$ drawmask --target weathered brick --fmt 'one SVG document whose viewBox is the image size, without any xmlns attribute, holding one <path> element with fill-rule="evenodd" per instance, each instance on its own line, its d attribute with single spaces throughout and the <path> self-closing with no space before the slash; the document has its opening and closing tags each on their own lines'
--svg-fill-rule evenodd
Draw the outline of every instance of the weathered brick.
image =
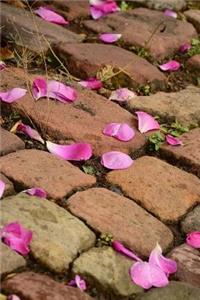
<svg viewBox="0 0 200 300">
<path fill-rule="evenodd" d="M 181 10 L 185 8 L 186 8 L 187 2 L 186 4 L 186 0 L 133 0 L 132 2 L 134 3 L 141 4 L 150 8 L 158 10 L 163 10 L 167 8 L 169 8 L 179 11 L 177 10 Z"/>
<path fill-rule="evenodd" d="M 5 184 L 5 189 L 3 195 L 3 197 L 11 195 L 15 193 L 13 183 L 9 180 L 8 179 L 8 178 L 4 176 L 4 175 L 0 173 L 0 178 Z"/>
<path fill-rule="evenodd" d="M 198 55 L 195 55 L 188 60 L 186 64 L 186 66 L 190 69 L 194 71 L 196 71 L 200 72 L 200 54 L 196 54 Z"/>
<path fill-rule="evenodd" d="M 25 145 L 23 141 L 18 137 L 12 133 L 6 130 L 1 127 L 0 128 L 0 134 L 1 138 L 0 149 L 0 156 L 2 156 L 15 151 L 20 150 L 25 148 Z"/>
<path fill-rule="evenodd" d="M 63 14 L 66 15 L 68 20 L 74 20 L 78 18 L 85 18 L 89 16 L 90 14 L 89 6 L 89 2 L 86 0 L 75 0 L 77 1 L 70 0 L 66 1 L 60 0 L 54 0 L 52 4 L 61 11 L 62 11 Z"/>
<path fill-rule="evenodd" d="M 196 9 L 192 9 L 190 10 L 189 10 L 185 12 L 184 13 L 189 22 L 190 22 L 194 25 L 198 32 L 200 32 L 200 10 Z"/>
<path fill-rule="evenodd" d="M 189 213 L 187 215 L 182 221 L 181 224 L 181 228 L 184 233 L 189 233 L 193 231 L 199 231 L 200 227 L 200 205 L 198 205 Z"/>
</svg>

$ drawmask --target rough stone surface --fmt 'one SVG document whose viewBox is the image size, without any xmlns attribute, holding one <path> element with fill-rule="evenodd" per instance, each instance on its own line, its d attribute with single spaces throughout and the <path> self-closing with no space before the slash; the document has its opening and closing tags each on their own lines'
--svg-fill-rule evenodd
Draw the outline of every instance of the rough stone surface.
<svg viewBox="0 0 200 300">
<path fill-rule="evenodd" d="M 1 266 L 0 275 L 12 272 L 17 269 L 25 266 L 26 264 L 26 262 L 24 258 L 20 255 L 1 242 L 0 243 L 0 256 Z"/>
<path fill-rule="evenodd" d="M 199 231 L 200 229 L 200 205 L 199 205 L 193 209 L 185 218 L 181 223 L 182 232 L 187 233 L 194 231 Z"/>
<path fill-rule="evenodd" d="M 46 275 L 30 272 L 24 272 L 13 277 L 9 278 L 2 283 L 2 288 L 5 292 L 15 294 L 19 296 L 23 299 L 36 300 L 92 300 L 92 298 L 88 295 L 77 288 L 70 287 L 61 283 L 55 281 Z"/>
<path fill-rule="evenodd" d="M 69 43 L 79 42 L 82 38 L 78 35 L 59 25 L 54 24 L 50 23 L 35 15 L 34 13 L 24 9 L 17 8 L 12 5 L 8 5 L 4 3 L 1 3 L 1 19 L 2 25 L 4 29 L 3 34 L 8 35 L 12 34 L 15 39 L 15 43 L 37 53 L 41 53 L 47 51 L 49 47 L 48 42 L 51 44 L 56 43 L 64 42 Z"/>
<path fill-rule="evenodd" d="M 133 115 L 119 106 L 103 97 L 91 91 L 84 89 L 79 89 L 78 94 L 78 99 L 72 104 L 64 104 L 52 100 L 47 103 L 47 99 L 40 99 L 40 101 L 35 101 L 28 94 L 19 101 L 13 104 L 13 108 L 18 111 L 29 116 L 37 125 L 41 130 L 42 133 L 46 132 L 48 134 L 45 139 L 49 139 L 49 135 L 52 139 L 61 140 L 72 140 L 76 142 L 83 142 L 91 143 L 95 155 L 100 155 L 104 152 L 112 150 L 116 150 L 128 153 L 131 152 L 133 153 L 143 149 L 146 143 L 144 135 L 140 134 L 136 128 L 137 124 L 136 120 Z M 125 143 L 104 135 L 103 136 L 102 131 L 106 124 L 112 122 L 120 122 L 127 123 L 134 128 L 136 134 L 133 140 Z M 33 79 L 27 75 L 22 69 L 10 68 L 5 70 L 1 76 L 2 85 L 7 87 L 4 89 L 20 86 L 27 80 Z"/>
<path fill-rule="evenodd" d="M 87 252 L 83 253 L 80 257 L 75 260 L 73 264 L 73 272 L 76 274 L 80 274 L 89 281 L 93 282 L 96 285 L 101 289 L 105 290 L 108 294 L 108 291 L 122 297 L 129 296 L 133 296 L 142 292 L 142 289 L 131 281 L 129 274 L 129 270 L 133 263 L 133 260 L 130 260 L 120 254 L 117 254 L 112 248 L 108 247 L 101 248 L 93 248 Z"/>
<path fill-rule="evenodd" d="M 153 95 L 149 96 L 142 96 L 136 97 L 132 100 L 127 103 L 128 107 L 134 111 L 140 110 L 145 111 L 154 115 L 158 115 L 165 120 L 171 121 L 172 122 L 176 120 L 181 123 L 187 125 L 193 124 L 195 123 L 200 125 L 200 107 L 199 102 L 200 88 L 193 86 L 188 86 L 187 88 L 179 92 L 169 93 L 159 92 Z"/>
<path fill-rule="evenodd" d="M 163 288 L 159 288 L 153 289 L 142 295 L 137 297 L 136 300 L 200 300 L 200 289 L 191 285 L 186 283 L 180 282 L 171 281 L 168 286 L 167 286 Z"/>
<path fill-rule="evenodd" d="M 129 76 L 133 84 L 144 84 L 148 82 L 152 83 L 153 86 L 164 87 L 166 78 L 156 67 L 152 65 L 144 59 L 124 49 L 111 45 L 96 44 L 92 43 L 77 44 L 73 44 L 61 43 L 55 47 L 55 50 L 58 54 L 64 61 L 71 72 L 76 76 L 78 76 L 84 79 L 87 77 L 94 77 L 99 70 L 104 66 L 109 65 L 113 67 L 117 70 L 123 69 Z"/>
<path fill-rule="evenodd" d="M 196 9 L 197 10 L 193 9 L 195 10 L 189 10 L 184 13 L 186 17 L 188 20 L 189 21 L 194 25 L 198 32 L 200 32 L 200 10 Z"/>
<path fill-rule="evenodd" d="M 1 138 L 0 149 L 0 156 L 5 155 L 12 152 L 25 148 L 24 142 L 18 137 L 14 134 L 6 130 L 1 127 L 0 128 L 0 134 Z"/>
<path fill-rule="evenodd" d="M 78 0 L 72 1 L 54 0 L 53 3 L 53 5 L 61 11 L 66 16 L 68 20 L 74 20 L 78 18 L 85 18 L 89 16 L 90 14 L 89 6 L 89 2 L 87 0 L 83 1 L 85 0 L 76 1 Z"/>
<path fill-rule="evenodd" d="M 165 162 L 153 157 L 143 156 L 135 161 L 135 162 L 129 169 L 118 171 L 113 171 L 107 174 L 107 180 L 113 184 L 119 185 L 125 193 L 135 201 L 140 204 L 163 221 L 170 222 L 176 222 L 187 213 L 187 211 L 200 201 L 200 180 L 195 176 L 185 172 Z"/>
<path fill-rule="evenodd" d="M 144 47 L 148 49 L 150 54 L 155 58 L 162 59 L 177 52 L 180 46 L 185 43 L 189 43 L 192 38 L 197 36 L 196 31 L 192 24 L 178 20 L 174 18 L 165 16 L 162 12 L 155 11 L 144 8 L 135 8 L 137 9 L 130 10 L 116 14 L 111 14 L 107 17 L 99 20 L 98 22 L 94 21 L 85 21 L 84 23 L 87 28 L 99 33 L 104 32 L 113 32 L 113 30 L 122 34 L 122 40 L 127 44 L 131 46 Z"/>
<path fill-rule="evenodd" d="M 67 270 L 71 262 L 79 253 L 92 247 L 95 241 L 95 234 L 90 230 L 78 219 L 62 208 L 46 199 L 39 199 L 36 197 L 32 197 L 22 193 L 4 199 L 1 204 L 1 221 L 2 225 L 12 222 L 17 220 L 20 223 L 26 228 L 33 230 L 33 238 L 30 245 L 31 253 L 39 262 L 55 272 L 63 272 Z"/>
<path fill-rule="evenodd" d="M 3 197 L 11 195 L 15 193 L 13 183 L 9 180 L 4 175 L 0 173 L 0 178 L 5 184 L 5 189 L 3 195 Z"/>
<path fill-rule="evenodd" d="M 177 247 L 171 252 L 170 257 L 170 258 L 174 259 L 177 263 L 177 271 L 175 275 L 178 280 L 186 282 L 196 286 L 200 287 L 200 251 L 189 246 L 185 244 L 181 245 L 182 246 Z"/>
<path fill-rule="evenodd" d="M 153 9 L 159 10 L 163 10 L 167 8 L 177 10 L 181 10 L 185 8 L 187 3 L 186 4 L 186 0 L 133 0 L 133 3 L 141 4 Z"/>
<path fill-rule="evenodd" d="M 36 187 L 40 187 L 47 191 L 49 197 L 55 199 L 61 199 L 74 189 L 94 184 L 96 180 L 93 176 L 85 174 L 75 167 L 68 162 L 50 153 L 33 149 L 34 150 L 21 150 L 16 153 L 12 153 L 4 157 L 0 158 L 0 169 L 3 174 L 14 181 L 26 188 Z"/>
<path fill-rule="evenodd" d="M 188 60 L 186 66 L 187 64 L 187 67 L 195 71 L 200 71 L 200 54 L 196 55 L 195 55 Z"/>
<path fill-rule="evenodd" d="M 156 242 L 159 242 L 164 250 L 168 248 L 173 241 L 173 236 L 170 230 L 163 224 L 132 201 L 108 190 L 103 188 L 93 188 L 86 191 L 78 192 L 69 198 L 67 205 L 68 209 L 75 215 L 83 219 L 86 223 L 97 231 L 103 233 L 111 233 L 115 239 L 120 240 L 130 248 L 140 254 L 146 256 L 148 256 L 150 252 L 155 246 Z"/>
<path fill-rule="evenodd" d="M 183 144 L 182 146 L 175 147 L 170 145 L 163 145 L 160 150 L 161 154 L 162 155 L 166 158 L 177 162 L 177 164 L 185 166 L 193 173 L 200 177 L 200 150 L 199 152 L 200 146 L 200 128 L 196 128 L 180 136 L 180 140 L 184 143 Z"/>
</svg>

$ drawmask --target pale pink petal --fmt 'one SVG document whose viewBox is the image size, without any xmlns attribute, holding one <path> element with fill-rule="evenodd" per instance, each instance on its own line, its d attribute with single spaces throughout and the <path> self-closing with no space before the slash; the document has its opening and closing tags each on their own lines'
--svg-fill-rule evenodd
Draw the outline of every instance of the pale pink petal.
<svg viewBox="0 0 200 300">
<path fill-rule="evenodd" d="M 101 157 L 101 164 L 105 167 L 109 169 L 125 169 L 131 166 L 133 163 L 134 162 L 129 155 L 126 154 L 118 151 L 112 151 L 110 152 L 104 153 Z"/>
<path fill-rule="evenodd" d="M 6 66 L 5 62 L 1 61 L 0 62 L 0 71 L 6 68 Z"/>
<path fill-rule="evenodd" d="M 116 240 L 112 242 L 112 247 L 118 252 L 125 255 L 126 256 L 132 259 L 137 261 L 141 261 L 142 260 L 131 251 L 125 247 L 124 247 L 122 243 Z"/>
<path fill-rule="evenodd" d="M 22 300 L 16 295 L 10 295 L 6 298 L 9 300 Z"/>
<path fill-rule="evenodd" d="M 44 144 L 44 141 L 40 135 L 37 131 L 33 129 L 29 126 L 22 123 L 20 123 L 17 127 L 17 131 L 22 132 L 27 135 L 31 138 L 40 142 L 43 144 Z"/>
<path fill-rule="evenodd" d="M 105 14 L 103 12 L 94 6 L 90 6 L 90 13 L 93 19 L 95 20 L 100 18 Z"/>
<path fill-rule="evenodd" d="M 83 87 L 88 88 L 94 90 L 100 89 L 102 86 L 102 82 L 99 80 L 95 78 L 90 78 L 84 81 L 79 81 L 79 84 Z"/>
<path fill-rule="evenodd" d="M 51 98 L 55 99 L 63 103 L 75 101 L 78 95 L 76 90 L 75 89 L 60 82 L 52 80 L 48 82 L 47 91 L 48 97 Z"/>
<path fill-rule="evenodd" d="M 128 141 L 132 139 L 134 137 L 135 133 L 134 131 L 128 124 L 124 123 L 111 123 L 107 124 L 103 131 L 104 134 L 108 136 L 112 136 L 118 139 L 119 140 L 124 141 Z"/>
<path fill-rule="evenodd" d="M 165 272 L 167 276 L 170 274 L 175 273 L 177 270 L 177 264 L 174 260 L 167 258 L 162 255 L 162 250 L 159 244 L 157 244 L 155 248 L 151 251 L 149 259 L 149 263 L 152 264 L 153 264 L 159 267 Z"/>
<path fill-rule="evenodd" d="M 89 4 L 91 5 L 95 5 L 94 6 L 103 4 L 104 0 L 89 0 Z"/>
<path fill-rule="evenodd" d="M 166 9 L 164 12 L 164 15 L 167 16 L 175 18 L 177 18 L 177 13 L 174 11 L 170 9 Z"/>
<path fill-rule="evenodd" d="M 181 65 L 178 61 L 172 60 L 170 60 L 170 61 L 164 64 L 160 65 L 159 64 L 159 68 L 163 71 L 176 71 L 180 69 Z"/>
<path fill-rule="evenodd" d="M 187 43 L 183 44 L 182 44 L 179 49 L 178 52 L 180 53 L 184 53 L 189 52 L 187 51 L 191 49 L 191 44 Z"/>
<path fill-rule="evenodd" d="M 35 13 L 41 17 L 43 19 L 49 22 L 58 24 L 65 25 L 69 24 L 69 22 L 67 21 L 61 16 L 55 12 L 50 9 L 46 7 L 39 7 L 36 11 L 35 9 Z"/>
<path fill-rule="evenodd" d="M 175 137 L 173 137 L 173 136 L 168 134 L 167 136 L 166 134 L 166 140 L 168 144 L 174 146 L 183 145 L 182 141 Z"/>
<path fill-rule="evenodd" d="M 101 1 L 95 2 L 93 1 L 91 6 L 90 7 L 90 12 L 93 19 L 99 19 L 99 18 L 107 15 L 108 14 L 116 12 L 120 10 L 120 8 L 119 8 L 114 0 L 109 0 L 111 1 Z"/>
<path fill-rule="evenodd" d="M 136 262 L 130 269 L 130 275 L 133 282 L 145 289 L 148 289 L 154 286 L 155 287 L 162 287 L 166 286 L 169 282 L 167 277 L 163 270 L 158 267 L 158 266 L 145 262 Z"/>
<path fill-rule="evenodd" d="M 136 111 L 138 112 L 135 112 L 138 118 L 138 129 L 141 133 L 145 133 L 151 130 L 161 129 L 160 128 L 160 126 L 158 122 L 150 115 L 145 112 L 140 111 Z"/>
<path fill-rule="evenodd" d="M 1 180 L 0 181 L 0 199 L 1 199 L 5 190 L 5 186 L 6 186 L 4 182 Z"/>
<path fill-rule="evenodd" d="M 112 92 L 110 98 L 109 96 L 109 100 L 113 100 L 121 102 L 127 101 L 131 99 L 136 96 L 136 94 L 127 88 L 121 88 L 119 89 L 118 89 Z"/>
<path fill-rule="evenodd" d="M 34 196 L 41 198 L 45 198 L 47 197 L 47 193 L 44 189 L 38 187 L 32 188 L 22 191 L 29 195 Z"/>
<path fill-rule="evenodd" d="M 32 89 L 33 97 L 37 100 L 42 97 L 46 97 L 47 95 L 47 83 L 45 79 L 41 78 L 38 78 L 34 80 L 33 83 Z"/>
<path fill-rule="evenodd" d="M 83 279 L 78 275 L 75 276 L 75 281 L 78 288 L 82 290 L 86 290 L 87 286 L 86 288 L 86 283 L 84 279 Z"/>
<path fill-rule="evenodd" d="M 188 245 L 192 246 L 194 248 L 200 248 L 200 231 L 196 231 L 192 232 L 188 234 L 187 235 L 186 241 Z"/>
<path fill-rule="evenodd" d="M 99 39 L 104 42 L 107 43 L 113 43 L 120 39 L 122 35 L 121 34 L 113 33 L 102 33 L 104 34 L 100 34 Z"/>
<path fill-rule="evenodd" d="M 48 151 L 66 160 L 76 160 L 74 161 L 88 160 L 92 155 L 92 148 L 90 144 L 84 143 L 77 143 L 69 145 L 60 145 L 47 141 L 46 143 Z"/>
<path fill-rule="evenodd" d="M 18 100 L 24 96 L 26 94 L 27 90 L 22 88 L 14 88 L 6 92 L 0 92 L 0 99 L 4 102 L 8 103 L 12 103 Z"/>
</svg>

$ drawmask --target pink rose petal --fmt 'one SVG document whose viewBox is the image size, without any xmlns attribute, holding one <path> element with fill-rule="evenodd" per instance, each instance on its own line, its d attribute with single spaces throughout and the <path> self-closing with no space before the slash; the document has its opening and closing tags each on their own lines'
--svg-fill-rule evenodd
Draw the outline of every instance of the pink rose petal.
<svg viewBox="0 0 200 300">
<path fill-rule="evenodd" d="M 125 247 L 124 248 L 123 244 L 116 240 L 114 242 L 113 240 L 112 246 L 116 251 L 122 254 L 123 254 L 128 257 L 132 259 L 137 261 L 141 261 L 142 260 L 138 257 L 131 251 Z"/>
<path fill-rule="evenodd" d="M 0 61 L 0 71 L 1 71 L 6 68 L 6 64 L 2 61 Z"/>
<path fill-rule="evenodd" d="M 1 180 L 0 181 L 0 199 L 1 199 L 5 190 L 5 186 L 6 186 L 4 182 Z"/>
<path fill-rule="evenodd" d="M 145 133 L 151 130 L 161 129 L 160 128 L 160 126 L 158 122 L 150 115 L 145 112 L 140 111 L 136 111 L 138 112 L 135 112 L 138 118 L 138 129 L 141 133 Z"/>
<path fill-rule="evenodd" d="M 162 250 L 159 244 L 157 244 L 155 248 L 152 251 L 149 258 L 149 263 L 157 266 L 164 271 L 167 276 L 170 274 L 175 273 L 177 270 L 177 264 L 174 260 L 167 258 L 162 255 Z"/>
<path fill-rule="evenodd" d="M 60 145 L 47 141 L 46 143 L 48 151 L 66 160 L 76 160 L 74 161 L 88 160 L 92 155 L 92 148 L 90 144 L 84 143 L 79 143 L 68 145 Z"/>
<path fill-rule="evenodd" d="M 191 49 L 191 45 L 188 43 L 184 43 L 186 44 L 182 44 L 179 49 L 178 52 L 180 53 L 184 53 L 189 52 L 187 51 Z"/>
<path fill-rule="evenodd" d="M 113 13 L 120 10 L 120 8 L 119 8 L 114 0 L 111 0 L 107 1 L 92 1 L 91 3 L 92 5 L 90 7 L 90 12 L 93 19 L 99 19 L 99 18 L 107 15 L 111 13 Z"/>
<path fill-rule="evenodd" d="M 7 300 L 22 300 L 16 295 L 9 295 L 7 298 Z"/>
<path fill-rule="evenodd" d="M 118 89 L 112 92 L 110 98 L 109 96 L 109 100 L 113 100 L 121 102 L 127 101 L 131 99 L 136 96 L 136 94 L 127 88 L 121 88 L 119 89 Z"/>
<path fill-rule="evenodd" d="M 101 156 L 101 164 L 105 167 L 109 169 L 125 169 L 129 167 L 133 164 L 134 161 L 131 158 L 131 157 L 124 153 L 117 151 L 113 151 L 105 153 Z"/>
<path fill-rule="evenodd" d="M 104 14 L 100 9 L 99 9 L 94 6 L 90 6 L 90 13 L 93 19 L 95 20 L 100 18 L 105 15 Z"/>
<path fill-rule="evenodd" d="M 36 11 L 35 9 L 35 13 L 38 15 L 43 19 L 49 22 L 62 25 L 66 25 L 70 23 L 67 21 L 61 16 L 55 12 L 50 9 L 49 9 L 46 7 L 39 7 Z"/>
<path fill-rule="evenodd" d="M 166 9 L 164 12 L 164 15 L 170 17 L 177 18 L 177 13 L 174 11 L 170 9 Z"/>
<path fill-rule="evenodd" d="M 170 61 L 166 63 L 159 66 L 159 68 L 163 71 L 176 71 L 180 69 L 181 65 L 180 63 L 174 60 L 170 60 Z"/>
<path fill-rule="evenodd" d="M 145 289 L 148 289 L 152 287 L 162 287 L 166 286 L 169 282 L 167 277 L 163 270 L 161 269 L 157 266 L 156 265 L 145 262 L 136 262 L 130 269 L 130 275 L 133 282 Z"/>
<path fill-rule="evenodd" d="M 84 81 L 80 81 L 79 84 L 83 87 L 88 88 L 94 90 L 100 89 L 102 86 L 102 82 L 99 80 L 95 78 L 89 78 L 89 79 Z"/>
<path fill-rule="evenodd" d="M 34 196 L 41 198 L 45 198 L 47 197 L 47 193 L 44 189 L 38 187 L 32 188 L 22 191 L 29 195 Z"/>
<path fill-rule="evenodd" d="M 104 34 L 100 34 L 99 39 L 104 42 L 107 43 L 113 43 L 120 39 L 122 35 L 121 34 L 113 33 L 102 33 Z"/>
<path fill-rule="evenodd" d="M 47 83 L 45 79 L 41 78 L 38 78 L 34 80 L 33 83 L 32 89 L 33 97 L 37 100 L 42 97 L 46 97 L 47 95 Z"/>
<path fill-rule="evenodd" d="M 52 98 L 57 100 L 63 103 L 75 101 L 78 95 L 76 90 L 75 89 L 60 82 L 53 80 L 51 81 L 49 81 L 47 87 L 47 93 L 49 98 Z"/>
<path fill-rule="evenodd" d="M 188 245 L 189 245 L 194 248 L 200 248 L 200 231 L 196 231 L 192 232 L 188 234 L 187 235 L 186 241 Z"/>
<path fill-rule="evenodd" d="M 79 288 L 79 289 L 83 291 L 86 290 L 87 286 L 86 285 L 86 281 L 83 279 L 78 275 L 77 276 L 76 274 L 75 279 L 71 280 L 68 284 L 70 286 L 75 286 Z"/>
<path fill-rule="evenodd" d="M 167 136 L 166 134 L 166 140 L 169 145 L 176 146 L 184 144 L 182 142 L 182 140 L 181 142 L 178 138 L 174 137 L 173 136 L 168 134 Z"/>
<path fill-rule="evenodd" d="M 6 92 L 0 92 L 0 99 L 4 102 L 8 103 L 12 103 L 18 100 L 24 96 L 26 94 L 27 90 L 22 88 L 14 88 Z"/>
<path fill-rule="evenodd" d="M 27 135 L 31 138 L 40 142 L 43 144 L 44 144 L 44 141 L 40 135 L 37 131 L 33 129 L 29 126 L 22 123 L 20 123 L 17 127 L 17 131 L 22 132 Z"/>
<path fill-rule="evenodd" d="M 119 140 L 124 141 L 128 141 L 132 139 L 135 135 L 135 133 L 134 131 L 128 124 L 124 123 L 111 123 L 107 124 L 103 131 L 104 134 L 108 136 L 112 136 L 118 139 Z"/>
</svg>

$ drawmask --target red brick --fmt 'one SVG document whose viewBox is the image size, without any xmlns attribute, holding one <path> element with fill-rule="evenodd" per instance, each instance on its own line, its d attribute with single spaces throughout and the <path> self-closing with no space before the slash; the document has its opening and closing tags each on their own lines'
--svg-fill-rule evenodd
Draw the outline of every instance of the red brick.
<svg viewBox="0 0 200 300">
<path fill-rule="evenodd" d="M 1 127 L 0 128 L 0 134 L 1 138 L 0 149 L 0 156 L 2 156 L 15 151 L 20 150 L 25 148 L 25 145 L 23 141 L 18 137 L 14 134 L 6 130 Z"/>
</svg>

